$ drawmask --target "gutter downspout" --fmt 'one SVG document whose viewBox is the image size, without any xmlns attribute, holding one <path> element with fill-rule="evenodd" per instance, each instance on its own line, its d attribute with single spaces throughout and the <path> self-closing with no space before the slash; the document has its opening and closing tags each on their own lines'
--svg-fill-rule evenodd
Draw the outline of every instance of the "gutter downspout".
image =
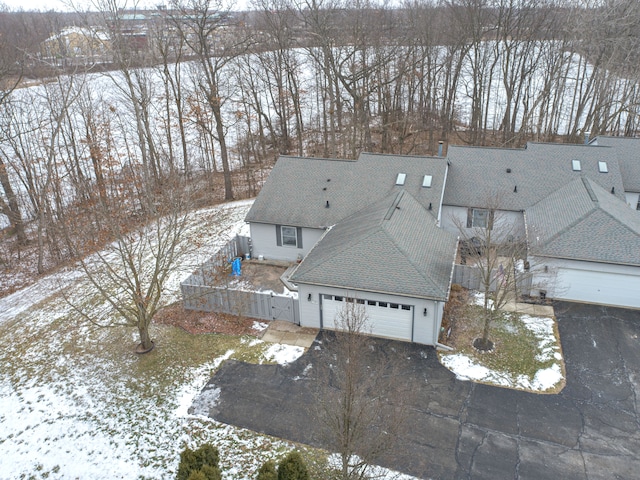
<svg viewBox="0 0 640 480">
<path fill-rule="evenodd" d="M 435 345 L 437 350 L 443 350 L 449 352 L 455 351 L 455 349 L 454 348 L 447 345 L 442 344 L 438 342 L 437 341 Z"/>
</svg>

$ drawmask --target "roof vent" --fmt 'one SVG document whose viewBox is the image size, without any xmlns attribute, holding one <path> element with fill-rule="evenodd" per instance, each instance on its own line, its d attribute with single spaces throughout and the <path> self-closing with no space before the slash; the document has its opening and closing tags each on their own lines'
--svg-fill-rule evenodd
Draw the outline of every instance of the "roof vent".
<svg viewBox="0 0 640 480">
<path fill-rule="evenodd" d="M 578 160 L 574 159 L 573 161 L 572 159 L 572 167 L 573 171 L 581 171 L 581 164 L 580 160 Z"/>
<path fill-rule="evenodd" d="M 429 188 L 431 187 L 432 183 L 432 175 L 424 175 L 422 185 L 422 187 Z"/>
<path fill-rule="evenodd" d="M 323 187 L 323 189 L 321 190 L 326 191 L 327 189 L 327 187 Z"/>
<path fill-rule="evenodd" d="M 511 173 L 512 169 L 511 171 L 511 168 L 507 168 L 506 171 L 506 173 Z"/>
<path fill-rule="evenodd" d="M 608 166 L 606 161 L 599 161 L 598 164 L 598 168 L 600 173 L 608 173 Z"/>
<path fill-rule="evenodd" d="M 432 204 L 430 201 L 428 208 L 428 210 L 430 210 L 431 212 L 432 208 Z"/>
<path fill-rule="evenodd" d="M 330 205 L 328 199 L 326 202 L 325 208 L 330 208 Z"/>
<path fill-rule="evenodd" d="M 514 193 L 517 193 L 517 184 L 514 188 Z"/>
<path fill-rule="evenodd" d="M 438 157 L 442 157 L 443 153 L 443 141 L 439 141 L 438 144 Z"/>
<path fill-rule="evenodd" d="M 615 194 L 615 187 L 612 187 L 611 190 L 611 194 Z"/>
<path fill-rule="evenodd" d="M 406 175 L 405 173 L 398 173 L 396 181 L 396 185 L 405 185 Z"/>
</svg>

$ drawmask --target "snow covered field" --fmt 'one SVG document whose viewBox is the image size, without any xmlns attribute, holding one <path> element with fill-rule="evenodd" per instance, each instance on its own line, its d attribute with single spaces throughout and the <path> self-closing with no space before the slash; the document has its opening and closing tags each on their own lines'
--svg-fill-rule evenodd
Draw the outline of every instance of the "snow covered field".
<svg viewBox="0 0 640 480">
<path fill-rule="evenodd" d="M 0 300 L 0 478 L 103 479 L 174 478 L 180 451 L 187 445 L 194 446 L 206 440 L 219 447 L 225 478 L 250 478 L 261 463 L 290 447 L 285 443 L 251 432 L 217 423 L 207 418 L 186 415 L 190 403 L 224 359 L 234 358 L 256 361 L 291 361 L 303 352 L 295 347 L 277 346 L 247 339 L 212 335 L 190 336 L 176 328 L 154 325 L 152 332 L 158 346 L 151 354 L 139 357 L 133 354 L 136 333 L 125 328 L 94 329 L 79 320 L 59 293 L 61 288 L 74 285 L 80 274 L 76 270 L 44 278 L 35 285 Z M 200 248 L 187 263 L 196 265 L 241 228 L 250 203 L 245 201 L 201 211 L 193 215 L 190 235 L 203 239 Z M 172 278 L 173 301 L 178 297 L 180 274 Z M 107 308 L 93 297 L 97 308 Z"/>
<path fill-rule="evenodd" d="M 152 335 L 158 347 L 150 353 L 139 357 L 133 353 L 138 333 L 126 328 L 97 329 L 81 321 L 61 295 L 63 287 L 72 292 L 82 281 L 80 271 L 71 270 L 44 278 L 35 284 L 0 300 L 0 478 L 97 479 L 174 479 L 177 469 L 180 451 L 186 446 L 194 448 L 208 441 L 220 449 L 220 463 L 224 479 L 253 479 L 258 468 L 268 459 L 277 459 L 295 447 L 289 443 L 250 431 L 216 422 L 205 416 L 187 413 L 193 400 L 224 360 L 232 358 L 257 363 L 286 363 L 294 361 L 305 352 L 301 347 L 267 343 L 254 338 L 219 335 L 191 335 L 178 328 L 162 325 L 152 325 Z M 245 226 L 243 221 L 252 201 L 240 201 L 192 213 L 188 238 L 199 246 L 171 278 L 168 303 L 178 299 L 180 281 Z M 379 479 L 410 480 L 414 478 L 379 468 Z M 88 292 L 83 292 L 96 309 L 108 310 L 108 306 Z"/>
</svg>

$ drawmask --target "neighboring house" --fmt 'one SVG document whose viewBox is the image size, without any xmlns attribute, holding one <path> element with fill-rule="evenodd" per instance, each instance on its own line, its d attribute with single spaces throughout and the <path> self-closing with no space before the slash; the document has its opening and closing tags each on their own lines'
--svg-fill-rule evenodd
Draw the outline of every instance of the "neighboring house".
<svg viewBox="0 0 640 480">
<path fill-rule="evenodd" d="M 584 176 L 573 181 L 526 210 L 526 221 L 529 232 L 530 261 L 536 274 L 532 292 L 537 295 L 541 289 L 550 297 L 579 301 L 628 307 L 640 307 L 640 215 L 593 181 Z"/>
<path fill-rule="evenodd" d="M 98 29 L 86 28 L 72 26 L 64 28 L 61 32 L 50 37 L 42 43 L 42 54 L 44 58 L 57 64 L 83 64 L 101 62 L 107 61 L 111 52 L 111 43 L 107 33 Z"/>
<path fill-rule="evenodd" d="M 462 228 L 482 227 L 488 216 L 488 207 L 498 208 L 503 216 L 512 221 L 515 226 L 513 233 L 521 238 L 525 237 L 524 210 L 579 177 L 586 176 L 607 190 L 613 190 L 618 198 L 624 200 L 624 189 L 617 158 L 612 148 L 580 145 L 528 143 L 525 149 L 513 149 L 449 146 L 447 157 L 450 163 L 442 210 L 443 228 L 456 233 Z"/>
<path fill-rule="evenodd" d="M 640 210 L 640 138 L 600 136 L 593 139 L 590 145 L 596 145 L 612 147 L 616 151 L 622 176 L 627 204 L 632 208 L 636 210 Z"/>
<path fill-rule="evenodd" d="M 609 139 L 588 145 L 572 145 L 529 143 L 525 149 L 509 149 L 449 146 L 448 158 L 361 154 L 357 161 L 281 157 L 245 219 L 250 225 L 254 257 L 301 262 L 290 278 L 299 288 L 301 325 L 332 329 L 345 301 L 354 301 L 366 308 L 371 334 L 432 345 L 437 344 L 443 307 L 448 298 L 457 250 L 457 234 L 488 224 L 498 213 L 512 226 L 509 235 L 528 242 L 533 294 L 556 298 L 640 308 L 640 214 L 629 207 L 625 189 L 637 184 L 625 175 L 635 175 L 637 153 L 631 148 L 620 148 L 621 141 Z"/>
</svg>

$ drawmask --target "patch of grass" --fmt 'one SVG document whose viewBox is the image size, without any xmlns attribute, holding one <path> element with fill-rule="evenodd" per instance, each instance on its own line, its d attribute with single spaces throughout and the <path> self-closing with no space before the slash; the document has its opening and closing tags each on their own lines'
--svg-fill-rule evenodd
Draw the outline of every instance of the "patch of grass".
<svg viewBox="0 0 640 480">
<path fill-rule="evenodd" d="M 213 441 L 221 450 L 240 478 L 246 478 L 257 465 L 286 448 L 286 443 L 257 433 L 233 428 L 203 419 L 175 414 L 212 376 L 225 358 L 259 363 L 269 345 L 248 337 L 217 334 L 192 335 L 177 327 L 153 324 L 150 331 L 157 347 L 147 355 L 135 355 L 134 350 L 138 342 L 137 331 L 129 327 L 96 328 L 80 320 L 61 297 L 41 302 L 35 307 L 18 315 L 13 321 L 0 324 L 0 362 L 3 366 L 2 379 L 14 393 L 19 410 L 26 414 L 24 427 L 7 433 L 0 443 L 11 437 L 16 445 L 36 441 L 32 448 L 44 442 L 98 445 L 117 456 L 131 455 L 130 463 L 140 465 L 141 477 L 164 478 L 175 468 L 179 451 L 187 441 Z M 42 411 L 51 412 L 45 420 L 51 424 L 51 431 L 38 438 L 32 427 L 44 422 L 37 414 Z M 96 464 L 111 461 L 96 455 Z M 65 472 L 65 465 L 55 467 Z M 238 465 L 240 457 L 246 464 Z"/>
<path fill-rule="evenodd" d="M 472 347 L 464 352 L 481 361 L 483 365 L 495 370 L 506 371 L 514 375 L 525 375 L 532 378 L 538 370 L 550 367 L 554 362 L 552 358 L 542 362 L 538 360 L 540 339 L 520 321 L 520 315 L 506 312 L 497 312 L 489 338 L 494 342 L 494 352 L 480 353 Z M 481 324 L 474 338 L 482 334 Z M 478 316 L 482 316 L 481 307 L 474 307 L 478 311 Z"/>
<path fill-rule="evenodd" d="M 533 381 L 539 371 L 551 368 L 555 364 L 560 364 L 564 373 L 564 367 L 560 355 L 561 351 L 557 326 L 553 322 L 553 334 L 541 335 L 528 326 L 526 322 L 530 317 L 522 314 L 509 312 L 495 311 L 488 338 L 495 344 L 492 351 L 484 352 L 477 350 L 473 345 L 474 340 L 482 336 L 484 313 L 482 306 L 466 305 L 465 307 L 456 309 L 457 316 L 450 335 L 444 342 L 454 348 L 454 354 L 463 354 L 475 363 L 495 372 L 494 376 L 502 380 L 509 379 L 513 387 L 520 388 L 519 384 Z M 565 385 L 563 381 L 550 390 L 546 390 L 545 393 L 553 393 L 560 390 Z M 441 357 L 448 354 L 442 352 Z M 505 383 L 498 383 L 504 387 Z"/>
</svg>

